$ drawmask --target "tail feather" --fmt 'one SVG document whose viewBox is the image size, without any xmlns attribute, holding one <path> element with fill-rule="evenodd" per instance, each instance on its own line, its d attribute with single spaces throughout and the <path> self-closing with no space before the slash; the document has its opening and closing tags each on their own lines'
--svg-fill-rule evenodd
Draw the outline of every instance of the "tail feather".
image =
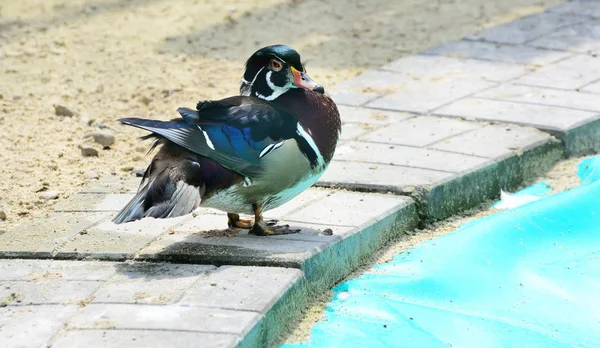
<svg viewBox="0 0 600 348">
<path fill-rule="evenodd" d="M 183 181 L 174 182 L 167 169 L 159 174 L 147 184 L 141 188 L 138 192 L 122 210 L 114 217 L 112 221 L 117 224 L 124 223 L 144 218 L 144 217 L 163 218 L 175 217 L 185 215 L 194 211 L 201 203 L 203 191 L 198 187 L 188 184 Z"/>
</svg>

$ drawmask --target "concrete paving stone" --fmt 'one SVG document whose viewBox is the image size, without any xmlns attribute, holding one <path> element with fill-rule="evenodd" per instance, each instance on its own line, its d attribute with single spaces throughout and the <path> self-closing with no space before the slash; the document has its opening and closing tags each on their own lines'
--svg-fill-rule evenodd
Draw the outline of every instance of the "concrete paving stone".
<svg viewBox="0 0 600 348">
<path fill-rule="evenodd" d="M 376 126 L 372 124 L 366 123 L 349 123 L 347 122 L 343 124 L 340 139 L 341 141 L 345 141 L 354 140 L 360 136 L 366 133 L 382 127 L 383 126 Z"/>
<path fill-rule="evenodd" d="M 409 199 L 402 196 L 379 194 L 367 194 L 358 192 L 340 191 L 336 192 L 322 199 L 316 204 L 312 204 L 285 217 L 291 220 L 312 223 L 331 224 L 336 225 L 361 227 L 371 223 L 374 218 L 390 215 L 393 212 L 402 208 L 409 204 Z"/>
<path fill-rule="evenodd" d="M 63 326 L 68 319 L 75 314 L 78 308 L 76 305 L 45 305 L 43 306 L 11 306 L 0 308 L 0 341 L 5 348 L 32 348 L 47 347 L 53 337 Z"/>
<path fill-rule="evenodd" d="M 330 190 L 319 188 L 315 188 L 313 187 L 303 192 L 293 199 L 289 201 L 283 205 L 275 209 L 269 210 L 264 213 L 265 218 L 276 219 L 283 219 L 287 216 L 292 212 L 319 201 L 324 198 L 334 193 Z"/>
<path fill-rule="evenodd" d="M 358 106 L 362 105 L 369 101 L 377 98 L 381 96 L 379 93 L 372 92 L 347 90 L 342 88 L 338 88 L 338 89 L 328 93 L 337 105 Z"/>
<path fill-rule="evenodd" d="M 40 257 L 50 257 L 53 251 L 60 247 L 70 239 L 83 230 L 109 217 L 108 213 L 88 213 L 78 212 L 76 213 L 50 213 L 43 217 L 38 217 L 25 221 L 6 233 L 0 234 L 0 256 L 9 257 L 23 257 L 27 258 Z"/>
<path fill-rule="evenodd" d="M 141 181 L 141 178 L 133 176 L 129 177 L 125 177 L 115 176 L 110 175 L 108 176 L 101 176 L 98 180 L 87 186 L 83 188 L 83 190 L 79 193 L 133 193 L 137 192 L 137 190 Z"/>
<path fill-rule="evenodd" d="M 47 279 L 55 279 L 81 281 L 105 281 L 111 278 L 115 273 L 117 264 L 108 262 L 97 262 L 93 261 L 79 262 L 56 260 L 34 260 L 12 259 L 0 260 L 0 281 L 15 280 L 28 280 L 33 281 Z"/>
<path fill-rule="evenodd" d="M 472 36 L 473 38 L 492 42 L 511 44 L 522 44 L 554 31 L 562 27 L 588 21 L 591 17 L 565 13 L 547 12 L 544 12 L 523 17 L 505 24 L 494 26 L 486 29 Z"/>
<path fill-rule="evenodd" d="M 381 126 L 396 123 L 414 117 L 414 115 L 409 113 L 383 110 L 370 109 L 361 107 L 357 107 L 338 105 L 338 109 L 340 113 L 342 121 L 350 123 L 351 122 L 371 124 L 375 126 Z"/>
<path fill-rule="evenodd" d="M 565 13 L 576 14 L 595 17 L 600 17 L 600 2 L 592 0 L 584 0 L 580 1 L 574 0 L 575 1 L 570 1 L 560 5 L 549 8 L 548 12 L 549 11 L 560 13 Z"/>
<path fill-rule="evenodd" d="M 475 130 L 471 132 L 447 139 L 431 146 L 432 148 L 478 156 L 497 159 L 513 154 L 540 143 L 547 141 L 552 137 L 547 134 L 532 128 L 524 127 L 513 125 L 496 124 Z"/>
<path fill-rule="evenodd" d="M 406 88 L 408 83 L 413 80 L 404 75 L 389 71 L 375 70 L 367 70 L 367 71 L 353 78 L 344 81 L 335 85 L 335 88 L 363 93 L 375 93 L 380 95 L 389 93 L 399 89 Z"/>
<path fill-rule="evenodd" d="M 522 65 L 493 61 L 485 61 L 481 60 L 452 57 L 425 55 L 417 54 L 401 58 L 382 67 L 381 70 L 388 70 L 400 73 L 415 80 L 430 81 L 434 81 L 442 79 L 465 78 L 477 78 L 490 81 L 495 81 L 500 82 L 515 78 L 529 71 Z"/>
<path fill-rule="evenodd" d="M 588 92 L 589 93 L 600 94 L 600 81 L 598 81 L 590 84 L 580 89 L 580 91 Z"/>
<path fill-rule="evenodd" d="M 363 142 L 353 141 L 339 147 L 336 153 L 336 160 L 385 164 L 404 166 L 458 173 L 475 168 L 489 161 L 487 159 L 465 155 L 434 150 L 397 145 Z"/>
<path fill-rule="evenodd" d="M 323 241 L 319 242 L 296 240 L 286 240 L 277 238 L 250 236 L 245 231 L 240 231 L 232 236 L 220 236 L 210 237 L 200 231 L 196 233 L 181 233 L 162 236 L 151 244 L 140 251 L 137 257 L 138 260 L 209 264 L 222 265 L 226 264 L 237 265 L 261 265 L 291 267 L 298 267 L 303 262 L 338 239 L 333 236 L 323 236 Z M 296 224 L 290 223 L 292 228 L 301 227 Z"/>
<path fill-rule="evenodd" d="M 133 198 L 134 194 L 109 194 L 87 193 L 78 193 L 65 200 L 60 202 L 53 206 L 53 210 L 57 212 L 78 212 L 82 211 L 105 212 L 118 212 Z"/>
<path fill-rule="evenodd" d="M 70 304 L 76 305 L 87 301 L 104 282 L 102 281 L 71 281 L 59 279 L 52 279 L 56 274 L 49 274 L 40 280 L 36 280 L 0 281 L 0 302 L 9 305 Z"/>
<path fill-rule="evenodd" d="M 530 74 L 521 77 L 515 80 L 516 83 L 546 87 L 568 89 L 577 89 L 597 80 L 600 79 L 600 58 L 587 55 L 578 55 L 553 64 L 545 66 Z"/>
<path fill-rule="evenodd" d="M 380 98 L 366 104 L 366 107 L 422 113 L 426 113 L 442 106 L 455 100 L 486 89 L 495 85 L 495 83 L 480 79 L 468 78 L 446 78 L 432 81 L 426 81 L 420 80 L 407 83 L 404 89 L 400 89 L 393 93 Z"/>
<path fill-rule="evenodd" d="M 228 309 L 259 312 L 265 314 L 303 275 L 302 271 L 298 269 L 271 267 L 253 267 L 225 266 L 212 271 L 208 276 L 201 279 L 192 286 L 181 300 L 180 304 L 193 306 L 214 307 Z"/>
<path fill-rule="evenodd" d="M 184 293 L 193 283 L 206 276 L 209 271 L 214 270 L 215 266 L 203 265 L 163 264 L 133 263 L 121 265 L 117 275 L 112 278 L 101 290 L 96 293 L 92 303 L 169 304 L 179 301 Z"/>
<path fill-rule="evenodd" d="M 580 92 L 576 91 L 560 90 L 549 88 L 512 84 L 505 84 L 475 95 L 477 97 L 518 102 L 561 107 L 591 111 L 600 111 L 600 104 L 598 101 L 598 96 L 590 93 Z"/>
<path fill-rule="evenodd" d="M 67 329 L 120 329 L 172 330 L 191 331 L 206 333 L 218 333 L 243 334 L 260 320 L 260 314 L 256 312 L 240 311 L 193 306 L 171 305 L 114 304 L 96 304 L 92 303 L 80 310 L 68 323 Z"/>
<path fill-rule="evenodd" d="M 451 177 L 452 173 L 436 171 L 425 169 L 378 164 L 368 164 L 356 162 L 346 162 L 333 160 L 328 169 L 317 182 L 318 186 L 350 189 L 373 190 L 380 192 L 387 192 L 402 193 L 405 188 L 410 187 L 431 185 L 444 179 Z"/>
<path fill-rule="evenodd" d="M 597 20 L 566 27 L 544 36 L 538 39 L 531 41 L 528 45 L 536 47 L 559 50 L 587 53 L 597 53 L 600 48 L 600 22 Z"/>
<path fill-rule="evenodd" d="M 552 130 L 557 131 L 566 130 L 576 126 L 583 122 L 587 122 L 596 118 L 597 113 L 593 112 L 541 105 L 537 105 L 522 103 L 475 98 L 469 98 L 460 100 L 438 110 L 435 113 L 439 115 L 455 117 L 463 117 L 476 120 L 482 120 L 503 122 L 535 127 L 546 130 Z"/>
<path fill-rule="evenodd" d="M 359 140 L 388 143 L 392 144 L 424 147 L 430 144 L 446 138 L 472 130 L 483 126 L 476 122 L 471 122 L 455 119 L 424 116 L 419 116 L 399 123 L 380 128 L 365 135 L 360 137 Z"/>
<path fill-rule="evenodd" d="M 154 331 L 144 330 L 70 330 L 62 333 L 60 337 L 52 344 L 52 348 L 79 348 L 83 347 L 90 348 L 118 348 L 129 347 L 162 348 L 166 347 L 173 348 L 187 348 L 191 347 L 214 348 L 235 347 L 241 339 L 240 336 L 231 334 L 211 333 L 159 330 Z"/>
<path fill-rule="evenodd" d="M 123 224 L 116 225 L 110 221 L 105 221 L 84 231 L 68 242 L 56 252 L 56 257 L 61 258 L 82 258 L 116 260 L 120 260 L 131 259 L 134 254 L 160 235 L 175 227 L 191 217 L 191 213 L 187 215 L 175 218 L 163 219 L 147 218 Z"/>
<path fill-rule="evenodd" d="M 572 53 L 555 51 L 523 46 L 505 45 L 480 41 L 463 40 L 453 42 L 445 43 L 422 52 L 425 54 L 458 57 L 497 61 L 515 64 L 534 65 L 543 65 L 557 61 L 573 55 Z"/>
</svg>

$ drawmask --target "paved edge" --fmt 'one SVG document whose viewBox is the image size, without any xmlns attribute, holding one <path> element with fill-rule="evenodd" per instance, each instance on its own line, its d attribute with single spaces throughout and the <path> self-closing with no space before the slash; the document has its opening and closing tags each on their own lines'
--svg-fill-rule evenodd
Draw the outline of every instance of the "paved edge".
<svg viewBox="0 0 600 348">
<path fill-rule="evenodd" d="M 432 188 L 426 188 L 421 192 L 412 195 L 417 200 L 423 222 L 432 222 L 446 218 L 488 200 L 497 198 L 501 189 L 508 190 L 514 190 L 525 183 L 532 181 L 545 173 L 557 162 L 564 157 L 565 149 L 560 141 L 552 139 L 548 141 L 542 141 L 526 149 L 521 153 L 517 153 L 499 160 L 468 173 L 460 174 Z"/>
<path fill-rule="evenodd" d="M 374 257 L 377 251 L 391 241 L 399 238 L 417 227 L 419 220 L 415 202 L 408 202 L 399 209 L 395 208 L 372 220 L 359 227 L 360 231 L 350 235 L 304 261 L 300 266 L 305 275 L 298 281 L 285 293 L 244 338 L 237 347 L 269 347 L 277 341 L 282 333 L 289 329 L 291 325 L 301 314 L 302 309 L 306 307 L 311 296 L 329 289 L 363 264 Z"/>
<path fill-rule="evenodd" d="M 600 118 L 591 122 L 582 124 L 569 130 L 565 133 L 546 130 L 545 131 L 564 141 L 566 153 L 570 157 L 577 157 L 600 152 Z"/>
</svg>

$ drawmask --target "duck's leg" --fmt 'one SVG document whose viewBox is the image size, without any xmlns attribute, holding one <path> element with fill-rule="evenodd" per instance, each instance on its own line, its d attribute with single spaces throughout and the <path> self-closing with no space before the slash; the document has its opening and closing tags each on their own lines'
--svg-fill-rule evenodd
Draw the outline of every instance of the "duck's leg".
<svg viewBox="0 0 600 348">
<path fill-rule="evenodd" d="M 254 221 L 250 219 L 240 219 L 240 218 L 239 214 L 235 213 L 227 213 L 228 221 L 228 226 L 231 227 L 246 229 L 250 229 L 254 226 Z M 266 220 L 265 222 L 267 226 L 272 226 L 277 224 L 279 220 Z"/>
<path fill-rule="evenodd" d="M 263 220 L 262 213 L 262 205 L 258 203 L 254 203 L 253 207 L 255 215 L 255 220 L 254 224 L 248 233 L 261 236 L 278 235 L 298 233 L 301 231 L 298 229 L 290 229 L 288 225 L 279 225 L 271 224 Z"/>
</svg>

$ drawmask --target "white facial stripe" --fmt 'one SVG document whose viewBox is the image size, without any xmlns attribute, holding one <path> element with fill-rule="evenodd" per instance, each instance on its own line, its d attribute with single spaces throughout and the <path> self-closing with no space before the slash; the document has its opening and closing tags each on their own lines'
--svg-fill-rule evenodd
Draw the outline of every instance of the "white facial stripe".
<svg viewBox="0 0 600 348">
<path fill-rule="evenodd" d="M 214 144 L 213 144 L 208 135 L 206 131 L 205 131 L 199 126 L 198 125 L 198 129 L 201 130 L 205 138 L 205 140 L 208 146 L 213 150 L 215 150 Z"/>
<path fill-rule="evenodd" d="M 320 167 L 324 165 L 324 160 L 316 144 L 313 140 L 311 136 L 306 132 L 300 123 L 298 123 L 297 126 L 297 134 L 304 138 L 313 150 L 317 156 L 317 160 Z"/>
<path fill-rule="evenodd" d="M 275 99 L 281 95 L 289 90 L 290 86 L 287 85 L 282 87 L 277 86 L 271 82 L 271 79 L 272 71 L 268 71 L 266 75 L 266 80 L 267 84 L 269 87 L 273 92 L 270 96 L 265 96 L 257 92 L 256 91 L 256 96 L 262 99 L 269 101 L 271 101 Z"/>
</svg>

